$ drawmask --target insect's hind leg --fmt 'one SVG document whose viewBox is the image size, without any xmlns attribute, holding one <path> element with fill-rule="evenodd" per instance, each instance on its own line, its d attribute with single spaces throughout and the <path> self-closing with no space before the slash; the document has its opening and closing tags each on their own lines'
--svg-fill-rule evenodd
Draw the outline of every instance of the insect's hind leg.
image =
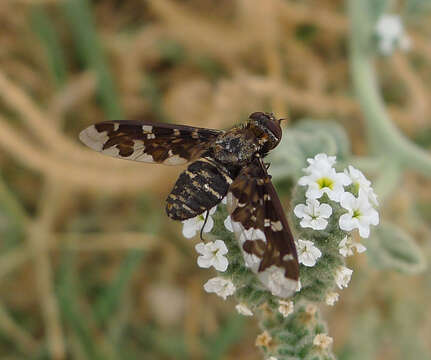
<svg viewBox="0 0 431 360">
<path fill-rule="evenodd" d="M 205 219 L 202 228 L 201 226 L 200 234 L 200 238 L 204 243 L 205 239 L 203 237 L 203 232 L 206 225 L 207 221 L 209 217 L 209 211 L 206 211 Z"/>
</svg>

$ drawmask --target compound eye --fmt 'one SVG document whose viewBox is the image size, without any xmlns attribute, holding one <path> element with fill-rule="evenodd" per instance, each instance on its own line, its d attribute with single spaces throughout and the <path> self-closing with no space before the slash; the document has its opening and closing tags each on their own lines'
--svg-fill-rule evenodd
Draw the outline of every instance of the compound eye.
<svg viewBox="0 0 431 360">
<path fill-rule="evenodd" d="M 281 140 L 282 136 L 282 130 L 279 124 L 278 120 L 268 119 L 265 122 L 265 126 L 267 127 L 269 131 L 271 131 L 278 140 Z"/>
<path fill-rule="evenodd" d="M 250 120 L 251 119 L 257 121 L 262 120 L 268 117 L 264 114 L 266 113 L 260 112 L 255 112 L 249 115 Z"/>
</svg>

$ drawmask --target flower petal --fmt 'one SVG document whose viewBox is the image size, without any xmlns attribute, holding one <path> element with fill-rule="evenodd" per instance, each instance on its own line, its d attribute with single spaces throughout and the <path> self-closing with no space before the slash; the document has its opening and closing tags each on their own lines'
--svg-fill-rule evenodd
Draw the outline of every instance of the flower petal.
<svg viewBox="0 0 431 360">
<path fill-rule="evenodd" d="M 203 230 L 204 233 L 207 233 L 211 231 L 214 225 L 214 222 L 211 216 L 208 216 L 208 217 L 207 221 Z M 199 227 L 199 231 L 200 229 L 202 225 Z"/>
<path fill-rule="evenodd" d="M 356 199 L 351 193 L 347 192 L 346 192 L 341 196 L 340 201 L 340 205 L 344 208 L 348 210 L 353 210 L 356 206 Z"/>
<path fill-rule="evenodd" d="M 214 243 L 215 249 L 217 249 L 218 250 L 217 255 L 224 255 L 228 253 L 228 250 L 224 241 L 220 240 L 216 240 Z"/>
<path fill-rule="evenodd" d="M 231 218 L 230 215 L 229 216 L 228 215 L 224 221 L 224 225 L 227 230 L 231 232 L 235 231 L 233 229 Z"/>
<path fill-rule="evenodd" d="M 329 218 L 332 214 L 332 207 L 328 204 L 322 203 L 324 204 L 320 204 L 319 209 L 319 213 L 321 217 L 325 218 Z"/>
<path fill-rule="evenodd" d="M 315 230 L 324 230 L 326 227 L 328 223 L 328 221 L 322 218 L 318 218 L 316 219 L 311 221 L 311 227 Z"/>
<path fill-rule="evenodd" d="M 203 256 L 199 256 L 197 260 L 198 266 L 202 268 L 210 268 L 213 264 L 213 259 L 209 259 Z"/>
<path fill-rule="evenodd" d="M 218 256 L 214 259 L 213 264 L 214 268 L 218 271 L 223 272 L 227 270 L 228 266 L 228 261 L 226 257 L 222 256 Z"/>
<path fill-rule="evenodd" d="M 306 211 L 307 211 L 307 206 L 303 204 L 297 204 L 294 209 L 294 213 L 298 218 L 302 218 L 306 215 L 308 215 Z"/>
<path fill-rule="evenodd" d="M 353 221 L 352 222 L 352 217 L 351 215 L 347 213 L 340 216 L 339 222 L 339 226 L 341 230 L 348 231 L 350 231 L 354 229 L 355 227 L 355 225 Z"/>
</svg>

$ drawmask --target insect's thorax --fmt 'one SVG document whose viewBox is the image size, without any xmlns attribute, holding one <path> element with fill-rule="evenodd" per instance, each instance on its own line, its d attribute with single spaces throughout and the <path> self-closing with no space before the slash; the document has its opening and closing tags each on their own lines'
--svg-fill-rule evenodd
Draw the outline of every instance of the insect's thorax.
<svg viewBox="0 0 431 360">
<path fill-rule="evenodd" d="M 243 126 L 238 126 L 219 136 L 211 148 L 214 158 L 218 161 L 225 164 L 242 166 L 249 163 L 260 149 L 259 141 L 251 130 Z"/>
</svg>

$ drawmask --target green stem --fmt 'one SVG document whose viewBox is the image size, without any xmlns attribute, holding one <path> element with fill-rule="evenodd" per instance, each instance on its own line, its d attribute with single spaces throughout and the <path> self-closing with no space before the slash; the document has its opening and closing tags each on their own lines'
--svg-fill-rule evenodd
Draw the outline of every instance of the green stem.
<svg viewBox="0 0 431 360">
<path fill-rule="evenodd" d="M 351 24 L 350 59 L 354 86 L 363 112 L 364 112 L 370 146 L 373 152 L 378 155 L 383 154 L 387 160 L 397 163 L 403 168 L 413 169 L 426 176 L 431 176 L 431 158 L 427 153 L 407 139 L 393 124 L 386 110 L 379 88 L 373 64 L 373 56 L 369 46 L 372 32 L 373 25 L 369 16 L 368 1 L 362 0 L 348 0 L 348 7 Z"/>
</svg>

